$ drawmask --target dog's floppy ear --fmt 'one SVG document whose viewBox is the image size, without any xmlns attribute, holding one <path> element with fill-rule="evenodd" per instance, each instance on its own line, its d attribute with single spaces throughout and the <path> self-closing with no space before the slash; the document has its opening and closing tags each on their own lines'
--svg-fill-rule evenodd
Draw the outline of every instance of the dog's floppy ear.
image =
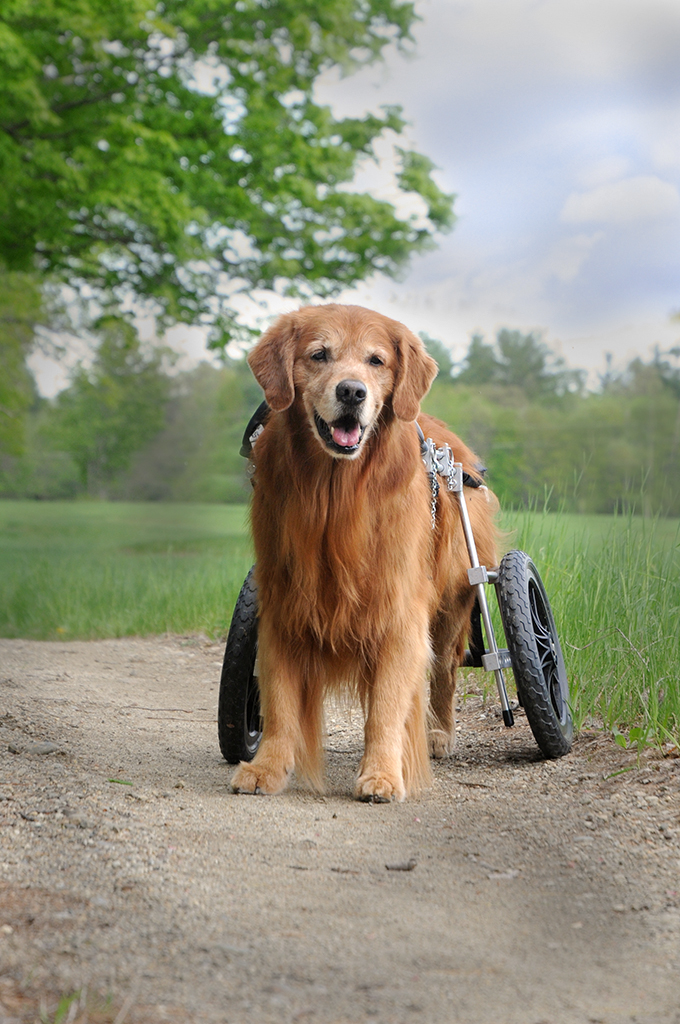
<svg viewBox="0 0 680 1024">
<path fill-rule="evenodd" d="M 392 399 L 392 404 L 395 415 L 400 419 L 407 421 L 415 420 L 419 412 L 420 402 L 427 393 L 438 371 L 437 363 L 427 353 L 421 339 L 400 324 L 400 330 L 393 338 L 397 352 L 398 362 Z"/>
<path fill-rule="evenodd" d="M 294 401 L 293 365 L 297 341 L 297 319 L 295 313 L 282 315 L 261 337 L 248 357 L 248 362 L 257 381 L 264 391 L 267 403 L 273 411 L 285 411 Z"/>
</svg>

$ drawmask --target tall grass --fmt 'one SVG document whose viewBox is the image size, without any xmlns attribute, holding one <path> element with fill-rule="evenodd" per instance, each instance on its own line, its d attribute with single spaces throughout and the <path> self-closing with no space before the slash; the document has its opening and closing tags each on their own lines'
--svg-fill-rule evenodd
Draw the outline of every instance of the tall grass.
<svg viewBox="0 0 680 1024">
<path fill-rule="evenodd" d="M 680 741 L 680 525 L 677 520 L 647 519 L 635 517 L 583 517 L 553 514 L 521 513 L 505 516 L 505 525 L 512 529 L 509 546 L 527 549 L 540 570 L 551 602 L 569 673 L 576 727 L 597 722 L 622 735 L 623 742 L 634 728 L 636 736 L 657 742 Z"/>
<path fill-rule="evenodd" d="M 253 559 L 244 506 L 107 503 L 48 503 L 0 501 L 0 636 L 45 639 L 74 639 L 175 632 L 204 632 L 212 636 L 226 636 L 236 595 Z M 576 727 L 597 722 L 630 738 L 630 728 L 641 729 L 649 740 L 680 742 L 680 528 L 677 520 L 648 520 L 631 517 L 598 517 L 522 512 L 505 515 L 506 547 L 526 549 L 539 568 L 552 604 L 570 678 Z"/>
<path fill-rule="evenodd" d="M 245 506 L 108 503 L 44 503 L 0 501 L 0 636 L 45 639 L 73 639 L 191 631 L 226 636 L 234 601 L 252 560 Z"/>
</svg>

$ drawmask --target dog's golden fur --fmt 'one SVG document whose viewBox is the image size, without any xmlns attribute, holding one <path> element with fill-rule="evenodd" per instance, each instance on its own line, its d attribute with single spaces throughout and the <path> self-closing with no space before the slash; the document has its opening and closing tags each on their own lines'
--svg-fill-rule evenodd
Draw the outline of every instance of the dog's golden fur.
<svg viewBox="0 0 680 1024">
<path fill-rule="evenodd" d="M 254 449 L 255 472 L 252 517 L 259 602 L 259 652 L 263 739 L 253 762 L 239 765 L 232 783 L 236 792 L 280 792 L 294 768 L 315 786 L 321 787 L 324 695 L 345 686 L 359 696 L 365 711 L 365 746 L 355 796 L 368 800 L 400 799 L 430 782 L 429 753 L 441 757 L 451 750 L 455 737 L 454 698 L 456 668 L 463 655 L 474 596 L 467 578 L 468 558 L 457 506 L 443 486 L 437 502 L 436 529 L 431 528 L 431 488 L 422 461 L 415 419 L 438 446 L 447 442 L 468 473 L 475 474 L 475 455 L 439 421 L 418 412 L 437 370 L 419 338 L 398 322 L 359 307 L 332 305 L 309 307 L 281 317 L 261 338 L 248 360 L 272 410 Z M 486 489 L 464 488 L 481 564 L 496 565 L 494 514 L 496 502 Z M 348 383 L 354 386 L 356 407 L 349 416 L 344 405 Z M 431 683 L 428 739 L 427 677 Z"/>
</svg>

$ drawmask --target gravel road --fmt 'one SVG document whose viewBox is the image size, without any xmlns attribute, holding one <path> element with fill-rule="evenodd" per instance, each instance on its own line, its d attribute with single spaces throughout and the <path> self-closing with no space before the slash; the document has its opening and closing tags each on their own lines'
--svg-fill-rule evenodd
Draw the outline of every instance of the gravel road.
<svg viewBox="0 0 680 1024">
<path fill-rule="evenodd" d="M 295 784 L 278 798 L 235 796 L 228 785 L 232 770 L 219 756 L 215 720 L 222 646 L 199 637 L 52 643 L 0 640 L 0 1020 L 4 1023 L 40 1020 L 54 1021 L 58 996 L 80 990 L 63 1021 L 192 1022 L 199 1024 L 411 1024 L 587 1024 L 679 1024 L 680 1010 L 680 761 L 675 750 L 645 752 L 640 762 L 595 731 L 580 734 L 572 754 L 557 762 L 542 761 L 523 717 L 508 732 L 478 691 L 461 700 L 457 752 L 435 766 L 435 786 L 417 800 L 390 806 L 359 804 L 350 797 L 362 747 L 358 712 L 329 708 L 326 796 L 315 795 Z"/>
</svg>

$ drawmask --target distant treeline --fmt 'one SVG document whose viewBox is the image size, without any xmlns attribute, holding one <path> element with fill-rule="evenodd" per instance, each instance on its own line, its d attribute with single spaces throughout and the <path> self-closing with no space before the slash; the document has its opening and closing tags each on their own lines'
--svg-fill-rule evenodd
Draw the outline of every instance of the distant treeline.
<svg viewBox="0 0 680 1024">
<path fill-rule="evenodd" d="M 480 455 L 488 468 L 488 481 L 505 507 L 534 506 L 588 513 L 608 513 L 633 509 L 640 513 L 680 516 L 680 350 L 655 355 L 651 362 L 633 361 L 622 373 L 606 372 L 596 392 L 585 390 L 585 372 L 567 368 L 536 335 L 502 329 L 492 344 L 474 336 L 464 363 L 454 366 L 447 348 L 426 336 L 424 341 L 440 365 L 440 373 L 423 407 L 446 422 Z M 228 502 L 248 501 L 250 489 L 239 449 L 244 426 L 262 396 L 244 360 L 229 362 L 222 369 L 203 364 L 189 373 L 168 375 L 159 352 L 144 353 L 133 330 L 122 321 L 112 319 L 101 323 L 101 342 L 93 367 L 76 371 L 70 387 L 52 402 L 36 397 L 28 414 L 24 451 L 0 456 L 0 496 L 45 498 L 106 497 L 111 499 Z"/>
<path fill-rule="evenodd" d="M 120 318 L 107 318 L 99 323 L 100 344 L 92 367 L 78 368 L 69 387 L 51 401 L 36 396 L 26 422 L 24 450 L 20 454 L 0 456 L 0 496 L 45 499 L 89 497 L 128 500 L 221 502 L 245 502 L 249 496 L 244 459 L 238 454 L 245 423 L 263 397 L 244 359 L 218 369 L 204 362 L 192 371 L 173 375 L 164 363 L 169 354 L 162 350 L 145 351 L 132 327 Z"/>
<path fill-rule="evenodd" d="M 609 370 L 601 377 L 597 391 L 585 390 L 585 371 L 569 369 L 534 335 L 502 330 L 492 346 L 475 336 L 466 359 L 459 369 L 450 365 L 438 377 L 425 403 L 426 410 L 446 421 L 483 458 L 488 468 L 488 481 L 505 506 L 523 507 L 528 505 L 586 513 L 610 513 L 632 509 L 641 514 L 680 515 L 680 349 L 659 353 L 648 363 L 635 358 L 622 373 Z M 425 339 L 436 358 L 440 346 Z"/>
</svg>

